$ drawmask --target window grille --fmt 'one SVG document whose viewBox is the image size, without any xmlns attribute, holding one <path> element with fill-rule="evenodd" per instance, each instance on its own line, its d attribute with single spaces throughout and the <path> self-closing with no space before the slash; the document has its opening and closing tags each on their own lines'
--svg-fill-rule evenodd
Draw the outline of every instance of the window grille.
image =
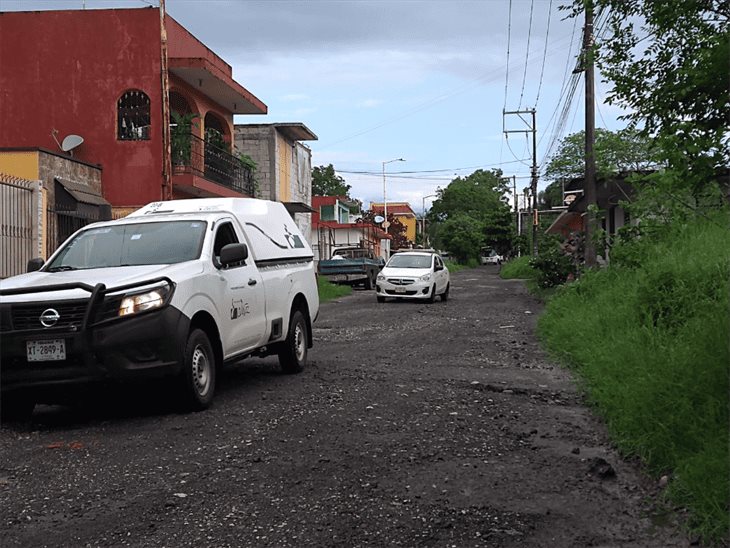
<svg viewBox="0 0 730 548">
<path fill-rule="evenodd" d="M 118 125 L 117 130 L 118 140 L 150 140 L 150 99 L 144 92 L 137 90 L 129 90 L 124 92 L 118 101 L 117 109 Z"/>
</svg>

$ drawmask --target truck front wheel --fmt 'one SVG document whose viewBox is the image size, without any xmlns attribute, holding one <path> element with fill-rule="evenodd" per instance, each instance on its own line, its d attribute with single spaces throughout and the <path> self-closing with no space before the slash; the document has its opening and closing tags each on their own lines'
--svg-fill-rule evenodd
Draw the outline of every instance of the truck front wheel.
<svg viewBox="0 0 730 548">
<path fill-rule="evenodd" d="M 194 410 L 203 410 L 210 406 L 214 396 L 216 373 L 215 355 L 207 335 L 202 329 L 194 329 L 190 334 L 185 349 L 183 367 L 180 380 L 182 398 L 186 408 Z"/>
<path fill-rule="evenodd" d="M 307 355 L 307 343 L 308 339 L 307 324 L 304 314 L 299 310 L 295 310 L 290 318 L 289 327 L 286 339 L 281 345 L 278 352 L 279 362 L 283 372 L 288 373 L 298 373 L 302 371 L 306 363 Z"/>
</svg>

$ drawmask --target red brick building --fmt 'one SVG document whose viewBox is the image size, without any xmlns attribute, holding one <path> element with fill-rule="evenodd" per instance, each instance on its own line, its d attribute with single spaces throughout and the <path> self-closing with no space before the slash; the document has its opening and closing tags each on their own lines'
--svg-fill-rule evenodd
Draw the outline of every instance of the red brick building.
<svg viewBox="0 0 730 548">
<path fill-rule="evenodd" d="M 111 203 L 117 216 L 127 210 L 156 200 L 202 196 L 253 196 L 254 186 L 251 170 L 232 152 L 233 114 L 266 114 L 267 106 L 233 79 L 231 67 L 172 18 L 153 8 L 130 9 L 0 12 L 0 148 L 38 148 L 62 152 L 65 136 L 80 135 L 84 141 L 67 153 L 81 161 L 102 166 L 102 194 Z"/>
</svg>

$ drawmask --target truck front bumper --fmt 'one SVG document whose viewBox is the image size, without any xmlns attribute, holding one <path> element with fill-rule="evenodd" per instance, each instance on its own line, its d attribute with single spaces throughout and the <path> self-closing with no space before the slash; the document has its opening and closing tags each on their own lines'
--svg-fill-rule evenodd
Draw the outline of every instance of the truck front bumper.
<svg viewBox="0 0 730 548">
<path fill-rule="evenodd" d="M 174 307 L 168 306 L 163 309 L 98 327 L 90 327 L 84 332 L 72 331 L 47 333 L 35 331 L 27 332 L 5 332 L 0 337 L 0 386 L 3 392 L 13 390 L 95 382 L 107 380 L 128 380 L 176 374 L 180 369 L 183 357 L 185 336 L 189 328 L 189 319 Z M 28 341 L 64 340 L 66 359 L 46 361 L 28 361 L 27 348 Z"/>
<path fill-rule="evenodd" d="M 89 300 L 26 302 L 0 302 L 0 388 L 3 392 L 39 389 L 112 380 L 127 380 L 174 375 L 180 371 L 190 319 L 170 304 L 121 318 L 108 313 L 109 307 L 105 298 L 105 287 L 96 287 Z M 37 348 L 52 340 L 64 349 L 61 353 L 34 359 L 33 347 Z M 60 319 L 55 326 L 44 327 L 39 319 L 50 309 L 57 313 Z M 22 294 L 19 290 L 3 294 Z"/>
</svg>

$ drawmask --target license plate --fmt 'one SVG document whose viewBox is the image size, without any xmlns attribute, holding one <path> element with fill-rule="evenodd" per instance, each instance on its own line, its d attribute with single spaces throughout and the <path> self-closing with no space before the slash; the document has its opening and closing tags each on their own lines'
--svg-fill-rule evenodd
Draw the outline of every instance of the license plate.
<svg viewBox="0 0 730 548">
<path fill-rule="evenodd" d="M 31 341 L 26 341 L 27 355 L 27 361 L 31 362 L 44 361 L 57 361 L 66 359 L 65 340 L 61 339 L 55 340 Z"/>
<path fill-rule="evenodd" d="M 396 287 L 395 290 L 396 293 L 404 293 L 406 292 L 406 288 L 404 287 Z"/>
</svg>

